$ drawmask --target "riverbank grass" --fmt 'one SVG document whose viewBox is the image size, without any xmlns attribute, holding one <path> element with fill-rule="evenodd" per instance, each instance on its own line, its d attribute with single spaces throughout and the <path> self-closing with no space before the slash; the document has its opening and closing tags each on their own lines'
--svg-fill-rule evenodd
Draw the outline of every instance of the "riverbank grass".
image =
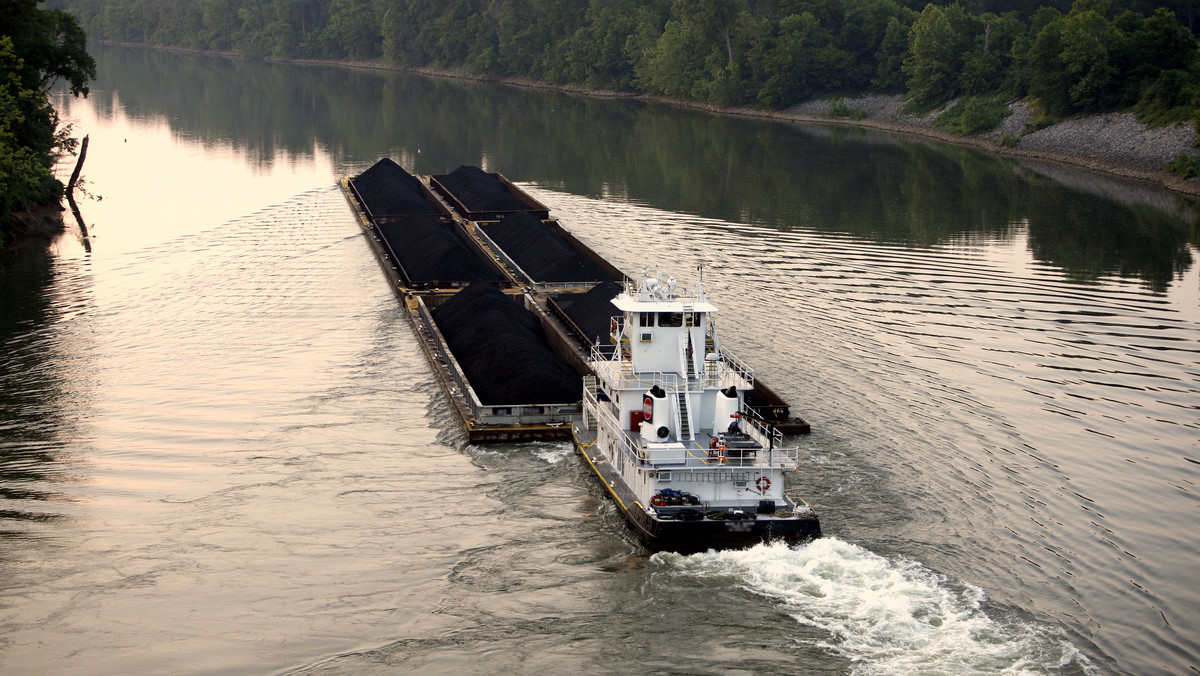
<svg viewBox="0 0 1200 676">
<path fill-rule="evenodd" d="M 1005 102 L 993 97 L 964 97 L 933 119 L 933 126 L 958 136 L 978 136 L 993 131 L 1013 112 Z"/>
</svg>

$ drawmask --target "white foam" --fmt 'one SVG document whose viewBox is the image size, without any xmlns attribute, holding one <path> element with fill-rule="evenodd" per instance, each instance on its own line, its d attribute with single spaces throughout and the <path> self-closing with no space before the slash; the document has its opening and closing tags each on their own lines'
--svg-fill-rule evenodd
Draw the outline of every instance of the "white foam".
<svg viewBox="0 0 1200 676">
<path fill-rule="evenodd" d="M 984 608 L 985 594 L 978 587 L 948 578 L 907 559 L 889 559 L 831 536 L 792 549 L 780 542 L 737 551 L 710 552 L 686 557 L 673 554 L 657 554 L 658 560 L 679 574 L 710 577 L 732 575 L 751 591 L 773 600 L 798 622 L 824 630 L 830 637 L 817 645 L 852 661 L 855 674 L 1036 674 L 1058 672 L 1067 664 L 1086 674 L 1095 671 L 1089 661 L 1057 628 L 1008 617 L 996 610 L 992 618 Z"/>
<path fill-rule="evenodd" d="M 532 451 L 533 455 L 543 461 L 551 465 L 556 465 L 569 458 L 574 457 L 575 451 L 573 444 L 560 444 L 538 444 L 533 446 Z"/>
</svg>

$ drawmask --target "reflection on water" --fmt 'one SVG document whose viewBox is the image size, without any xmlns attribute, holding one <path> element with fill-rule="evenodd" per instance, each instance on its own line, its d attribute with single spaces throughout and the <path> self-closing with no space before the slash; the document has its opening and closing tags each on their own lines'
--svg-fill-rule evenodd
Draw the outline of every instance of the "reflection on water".
<svg viewBox="0 0 1200 676">
<path fill-rule="evenodd" d="M 1057 168 L 1052 179 L 1042 167 L 936 143 L 855 130 L 725 117 L 623 99 L 598 99 L 485 84 L 425 78 L 403 73 L 268 64 L 105 47 L 91 104 L 112 114 L 115 92 L 106 83 L 120 81 L 120 105 L 133 117 L 166 119 L 176 134 L 211 144 L 231 144 L 266 166 L 283 154 L 296 159 L 327 149 L 341 166 L 363 167 L 388 154 L 416 173 L 444 173 L 470 163 L 501 170 L 512 179 L 594 197 L 612 196 L 666 210 L 787 230 L 796 228 L 850 234 L 870 240 L 927 247 L 962 237 L 1008 238 L 1014 224 L 1028 224 L 1035 256 L 1085 281 L 1112 274 L 1142 279 L 1150 288 L 1161 292 L 1192 259 L 1188 244 L 1199 244 L 1196 204 L 1183 198 L 1163 199 L 1164 191 L 1113 181 L 1087 179 L 1085 173 Z M 196 83 L 186 97 L 175 84 Z"/>
<path fill-rule="evenodd" d="M 76 440 L 79 416 L 84 407 L 79 383 L 86 382 L 90 369 L 66 343 L 87 338 L 77 334 L 76 318 L 84 309 L 88 293 L 85 279 L 56 268 L 53 257 L 37 243 L 8 252 L 0 260 L 0 506 L 0 535 L 30 535 L 40 532 L 36 524 L 61 517 L 55 502 L 63 497 L 59 484 L 73 479 L 71 443 Z"/>
<path fill-rule="evenodd" d="M 388 74 L 104 49 L 92 100 L 61 102 L 93 137 L 86 172 L 103 200 L 82 205 L 97 236 L 91 253 L 61 242 L 50 256 L 0 260 L 0 531 L 0 593 L 0 651 L 12 673 L 391 673 L 402 671 L 587 673 L 594 671 L 776 674 L 980 673 L 1186 672 L 1197 668 L 1200 591 L 1193 585 L 1200 546 L 1190 532 L 1200 478 L 1200 274 L 1187 244 L 1195 208 L 1164 191 L 918 141 L 852 130 L 719 118 L 633 101 L 610 101 Z M 685 558 L 644 556 L 577 456 L 565 444 L 467 447 L 396 302 L 333 181 L 389 155 L 422 174 L 478 162 L 520 180 L 584 240 L 627 272 L 658 263 L 684 280 L 701 263 L 728 344 L 815 424 L 790 487 L 821 510 L 830 540 L 802 550 L 781 548 Z"/>
</svg>

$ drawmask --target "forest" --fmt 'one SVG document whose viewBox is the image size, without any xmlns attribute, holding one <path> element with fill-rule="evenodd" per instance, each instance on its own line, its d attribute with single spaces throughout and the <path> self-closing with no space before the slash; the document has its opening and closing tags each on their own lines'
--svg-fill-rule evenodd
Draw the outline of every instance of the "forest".
<svg viewBox="0 0 1200 676">
<path fill-rule="evenodd" d="M 969 136 L 995 127 L 1006 113 L 1005 102 L 1023 98 L 1036 106 L 1039 126 L 1073 115 L 1131 109 L 1149 124 L 1200 122 L 1200 73 L 1195 0 L 1055 0 L 962 0 L 947 4 L 918 4 L 916 0 L 446 0 L 434 3 L 423 0 L 53 0 L 46 5 L 72 12 L 93 39 L 238 53 L 248 57 L 365 61 L 657 96 L 723 106 L 782 109 L 807 99 L 879 92 L 902 94 L 913 110 L 931 110 L 958 100 L 942 123 L 951 131 Z"/>
</svg>

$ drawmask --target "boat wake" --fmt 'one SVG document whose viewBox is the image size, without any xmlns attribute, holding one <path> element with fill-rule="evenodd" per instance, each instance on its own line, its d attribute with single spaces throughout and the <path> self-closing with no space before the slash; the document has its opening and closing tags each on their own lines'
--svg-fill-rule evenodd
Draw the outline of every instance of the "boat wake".
<svg viewBox="0 0 1200 676">
<path fill-rule="evenodd" d="M 817 645 L 851 661 L 854 674 L 1042 674 L 1049 673 L 1092 674 L 1098 671 L 1060 629 L 1006 614 L 1003 610 L 985 607 L 985 595 L 979 587 L 947 578 L 911 560 L 884 558 L 862 547 L 827 536 L 796 548 L 780 543 L 761 545 L 745 550 L 715 551 L 688 556 L 662 552 L 655 557 L 672 573 L 685 576 L 730 577 L 751 592 L 767 598 L 798 622 L 827 632 L 828 638 Z"/>
</svg>

